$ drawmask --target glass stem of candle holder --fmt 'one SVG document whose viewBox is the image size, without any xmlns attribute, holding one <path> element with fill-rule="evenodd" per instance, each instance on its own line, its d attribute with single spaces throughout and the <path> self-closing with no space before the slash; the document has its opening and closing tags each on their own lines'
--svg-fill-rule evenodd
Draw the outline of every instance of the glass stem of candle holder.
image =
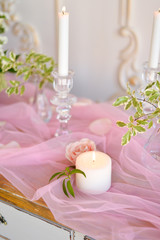
<svg viewBox="0 0 160 240">
<path fill-rule="evenodd" d="M 73 86 L 73 74 L 75 74 L 71 71 L 70 70 L 67 76 L 59 76 L 58 72 L 56 70 L 53 74 L 54 76 L 54 80 L 53 87 L 56 92 L 56 94 L 51 101 L 51 103 L 57 106 L 56 110 L 58 114 L 57 113 L 57 118 L 59 122 L 59 127 L 56 132 L 55 135 L 56 137 L 59 136 L 68 134 L 70 131 L 68 128 L 68 123 L 71 117 L 70 113 L 71 105 L 75 103 L 76 101 L 76 97 L 72 95 L 69 94 Z"/>
<path fill-rule="evenodd" d="M 35 92 L 34 96 L 33 101 L 32 103 L 37 113 L 41 119 L 45 122 L 49 122 L 51 120 L 52 116 L 52 112 L 51 105 L 45 93 L 45 83 L 40 90 L 39 85 L 39 80 L 38 76 L 34 75 L 33 78 L 35 85 Z"/>
</svg>

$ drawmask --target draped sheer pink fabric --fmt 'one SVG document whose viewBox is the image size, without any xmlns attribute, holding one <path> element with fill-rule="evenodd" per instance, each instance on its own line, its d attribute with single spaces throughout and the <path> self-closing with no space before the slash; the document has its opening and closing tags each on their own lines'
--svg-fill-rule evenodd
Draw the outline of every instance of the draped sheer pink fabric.
<svg viewBox="0 0 160 240">
<path fill-rule="evenodd" d="M 124 112 L 108 103 L 91 104 L 87 105 L 78 104 L 72 107 L 72 116 L 69 125 L 72 132 L 69 136 L 53 138 L 58 125 L 55 111 L 51 121 L 47 124 L 42 121 L 29 103 L 29 97 L 33 95 L 33 91 L 31 84 L 23 97 L 12 96 L 9 98 L 3 93 L 0 94 L 0 123 L 0 144 L 6 145 L 13 141 L 18 142 L 19 147 L 15 146 L 5 147 L 1 145 L 0 152 L 0 173 L 6 178 L 26 196 L 30 199 L 36 200 L 42 197 L 58 222 L 92 237 L 97 240 L 160 240 L 160 163 L 153 158 L 144 150 L 143 146 L 151 131 L 147 134 L 136 137 L 125 147 L 121 147 L 121 138 L 125 130 L 116 126 L 116 120 L 125 120 L 129 117 Z M 49 182 L 50 176 L 55 172 L 62 170 L 71 163 L 65 158 L 65 148 L 67 144 L 81 139 L 82 138 L 88 138 L 95 141 L 98 150 L 106 153 L 112 157 L 112 185 L 109 191 L 99 195 L 93 195 L 85 194 L 77 190 L 75 185 L 74 178 L 72 179 L 76 198 L 67 198 L 62 191 L 62 184 L 63 178 Z M 103 126 L 100 126 L 102 135 L 96 134 L 96 128 L 92 133 L 93 121 L 108 118 L 109 125 L 106 132 L 106 126 L 104 126 L 104 135 L 102 130 Z M 99 130 L 97 121 L 95 125 Z"/>
</svg>

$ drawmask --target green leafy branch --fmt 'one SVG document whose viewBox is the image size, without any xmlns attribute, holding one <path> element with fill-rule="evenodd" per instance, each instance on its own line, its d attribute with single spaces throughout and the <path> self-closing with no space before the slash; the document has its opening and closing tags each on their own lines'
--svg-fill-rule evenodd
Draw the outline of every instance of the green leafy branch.
<svg viewBox="0 0 160 240">
<path fill-rule="evenodd" d="M 10 81 L 10 85 L 7 89 L 6 91 L 8 95 L 15 94 L 23 94 L 25 90 L 25 84 L 32 76 L 37 77 L 38 77 L 39 81 L 39 89 L 41 89 L 45 83 L 45 82 L 49 82 L 53 83 L 54 78 L 53 80 L 52 72 L 55 66 L 55 65 L 54 61 L 52 57 L 49 57 L 43 54 L 37 53 L 33 51 L 29 52 L 31 53 L 25 55 L 23 59 L 24 60 L 19 61 L 19 58 L 12 52 L 10 52 L 8 56 L 6 55 L 0 57 L 1 68 L 3 73 L 7 72 L 7 71 L 11 70 L 16 72 L 16 76 L 22 76 L 23 81 L 16 80 L 14 81 Z"/>
<path fill-rule="evenodd" d="M 56 176 L 58 180 L 61 177 L 66 177 L 63 180 L 62 186 L 64 194 L 69 198 L 69 194 L 74 197 L 75 197 L 74 191 L 70 180 L 72 175 L 77 173 L 81 174 L 85 177 L 86 177 L 85 173 L 79 169 L 75 169 L 75 167 L 73 166 L 68 166 L 70 167 L 66 167 L 62 172 L 58 172 L 52 175 L 50 179 L 48 180 L 50 181 L 54 179 Z"/>
<path fill-rule="evenodd" d="M 160 122 L 160 83 L 157 79 L 157 81 L 150 83 L 146 86 L 144 90 L 140 91 L 139 96 L 140 94 L 140 97 L 136 97 L 136 95 L 135 91 L 131 91 L 130 87 L 128 86 L 127 85 L 127 90 L 128 96 L 124 96 L 117 98 L 115 102 L 114 101 L 113 106 L 119 106 L 123 105 L 124 106 L 124 110 L 128 110 L 132 107 L 135 111 L 134 115 L 129 116 L 128 122 L 126 123 L 122 121 L 117 121 L 117 125 L 120 127 L 124 127 L 128 128 L 128 130 L 122 138 L 122 143 L 120 144 L 125 145 L 130 141 L 132 136 L 136 136 L 139 133 L 143 133 L 148 129 L 150 129 L 153 125 L 153 121 L 156 117 L 158 125 Z M 149 113 L 145 113 L 145 105 L 146 103 L 150 105 L 151 109 Z"/>
<path fill-rule="evenodd" d="M 6 36 L 0 36 L 0 91 L 4 90 L 5 88 L 8 95 L 15 94 L 23 94 L 25 90 L 25 83 L 32 77 L 36 76 L 36 80 L 38 77 L 39 87 L 40 88 L 42 88 L 45 82 L 53 82 L 53 79 L 52 72 L 55 66 L 54 59 L 43 54 L 37 53 L 33 51 L 23 56 L 21 55 L 21 61 L 19 61 L 19 55 L 17 55 L 13 52 L 6 53 L 8 52 L 3 50 L 3 46 L 7 43 L 8 39 Z M 8 14 L 4 13 L 5 12 L 0 12 L 0 34 L 1 34 L 5 33 L 7 25 L 6 26 L 7 21 L 9 18 Z M 16 73 L 16 76 L 22 76 L 22 80 L 20 81 L 16 79 L 15 81 L 10 81 L 9 87 L 5 78 L 5 73 L 7 72 L 12 72 Z"/>
</svg>

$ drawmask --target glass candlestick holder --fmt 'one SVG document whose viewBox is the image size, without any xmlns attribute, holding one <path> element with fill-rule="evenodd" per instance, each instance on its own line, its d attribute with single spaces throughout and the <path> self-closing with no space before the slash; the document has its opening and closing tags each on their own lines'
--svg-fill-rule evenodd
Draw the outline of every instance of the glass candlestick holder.
<svg viewBox="0 0 160 240">
<path fill-rule="evenodd" d="M 160 72 L 160 64 L 158 64 L 157 68 L 153 68 L 149 67 L 148 61 L 147 63 L 146 61 L 143 65 L 142 76 L 143 85 L 142 90 L 143 90 L 143 92 L 146 87 L 146 85 L 151 84 L 153 82 L 155 82 L 160 79 L 160 77 L 158 73 Z M 145 114 L 152 112 L 154 109 L 152 105 L 147 103 L 143 103 L 144 107 L 144 110 Z"/>
<path fill-rule="evenodd" d="M 56 94 L 51 101 L 52 104 L 56 105 L 57 119 L 59 122 L 59 127 L 56 132 L 55 134 L 56 138 L 58 136 L 69 134 L 71 132 L 68 128 L 68 123 L 71 117 L 70 112 L 71 107 L 76 101 L 77 100 L 76 97 L 68 93 L 71 91 L 71 90 L 73 86 L 73 77 L 74 73 L 73 71 L 69 71 L 67 76 L 60 76 L 58 72 L 54 70 L 53 74 L 54 78 L 53 87 L 56 92 Z"/>
<path fill-rule="evenodd" d="M 159 79 L 159 75 L 158 72 L 160 72 L 160 62 L 156 68 L 153 68 L 149 67 L 149 66 L 148 62 L 146 62 L 143 64 L 142 77 L 143 82 L 145 85 L 153 82 Z"/>
</svg>

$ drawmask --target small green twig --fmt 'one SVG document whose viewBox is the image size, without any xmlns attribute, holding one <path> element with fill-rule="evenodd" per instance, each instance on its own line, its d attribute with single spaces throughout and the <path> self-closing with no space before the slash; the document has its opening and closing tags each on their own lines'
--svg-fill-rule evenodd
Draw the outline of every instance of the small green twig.
<svg viewBox="0 0 160 240">
<path fill-rule="evenodd" d="M 152 103 L 144 98 L 144 99 L 137 98 L 138 101 L 142 101 L 147 103 L 151 105 L 155 108 L 157 108 L 157 106 Z"/>
<path fill-rule="evenodd" d="M 135 118 L 134 121 L 136 121 L 142 118 L 144 119 L 142 120 L 147 120 L 147 116 L 153 115 L 151 114 L 153 113 L 149 113 L 145 114 L 142 116 Z"/>
<path fill-rule="evenodd" d="M 117 125 L 120 127 L 124 127 L 128 128 L 128 131 L 123 135 L 121 145 L 125 145 L 130 141 L 132 136 L 136 136 L 139 133 L 143 133 L 148 129 L 150 129 L 153 125 L 153 119 L 157 118 L 156 119 L 158 124 L 160 123 L 160 81 L 156 80 L 157 81 L 148 84 L 143 91 L 139 92 L 142 97 L 143 98 L 136 97 L 135 91 L 131 91 L 130 87 L 128 85 L 127 90 L 128 96 L 124 96 L 117 98 L 115 102 L 114 101 L 113 106 L 117 106 L 124 105 L 124 109 L 127 110 L 131 107 L 133 107 L 135 111 L 135 112 L 134 116 L 130 116 L 128 122 L 118 121 L 117 120 Z M 151 106 L 155 108 L 153 109 L 149 113 L 145 113 L 145 106 L 143 102 L 151 105 Z"/>
<path fill-rule="evenodd" d="M 64 170 L 60 172 L 54 173 L 49 180 L 50 181 L 57 177 L 58 180 L 61 177 L 66 177 L 63 179 L 62 188 L 64 193 L 69 199 L 69 194 L 73 197 L 75 197 L 74 191 L 70 180 L 72 175 L 77 173 L 81 174 L 85 177 L 86 177 L 85 173 L 79 169 L 75 169 L 75 166 L 68 166 L 70 167 L 66 167 L 65 170 Z"/>
</svg>

